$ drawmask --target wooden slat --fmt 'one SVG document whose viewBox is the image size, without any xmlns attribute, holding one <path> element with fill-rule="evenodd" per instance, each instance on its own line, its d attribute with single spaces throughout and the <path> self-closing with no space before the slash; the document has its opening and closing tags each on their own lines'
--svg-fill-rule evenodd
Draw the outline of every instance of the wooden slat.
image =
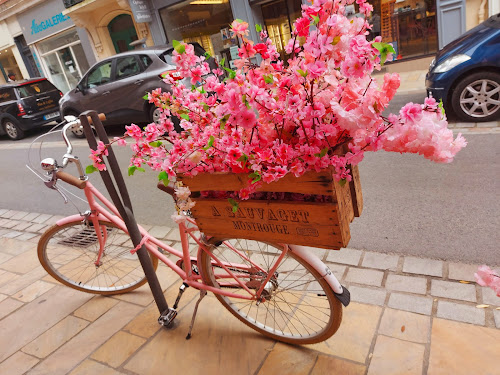
<svg viewBox="0 0 500 375">
<path fill-rule="evenodd" d="M 333 183 L 333 171 L 330 167 L 320 172 L 309 171 L 300 177 L 296 178 L 293 174 L 288 174 L 277 181 L 269 184 L 264 183 L 257 191 L 266 192 L 282 192 L 323 195 L 330 195 L 334 192 Z M 180 176 L 181 181 L 190 188 L 191 192 L 200 191 L 238 191 L 248 186 L 249 179 L 248 174 L 218 173 L 209 174 L 207 173 L 192 177 Z"/>
<path fill-rule="evenodd" d="M 201 230 L 207 235 L 222 238 L 243 238 L 286 243 L 334 249 L 347 246 L 350 238 L 349 225 L 349 217 L 344 213 L 339 211 L 336 204 L 289 201 L 240 201 L 237 213 L 232 213 L 232 207 L 226 200 L 210 199 L 197 199 L 192 211 Z"/>
<path fill-rule="evenodd" d="M 350 188 L 353 206 L 354 212 L 354 217 L 360 217 L 363 209 L 363 198 L 360 180 L 359 170 L 357 165 L 351 167 L 351 171 L 352 179 L 349 184 Z"/>
</svg>

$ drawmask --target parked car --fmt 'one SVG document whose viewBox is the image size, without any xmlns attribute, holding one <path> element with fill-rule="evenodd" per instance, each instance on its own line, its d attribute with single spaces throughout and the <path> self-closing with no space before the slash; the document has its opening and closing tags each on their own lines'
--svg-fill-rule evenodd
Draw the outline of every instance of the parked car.
<svg viewBox="0 0 500 375">
<path fill-rule="evenodd" d="M 64 94 L 45 78 L 33 78 L 30 79 L 11 82 L 0 86 L 0 135 L 5 135 L 14 140 L 22 139 L 25 135 L 26 131 L 40 127 L 45 124 L 59 119 L 60 115 L 58 104 L 59 99 Z"/>
<path fill-rule="evenodd" d="M 72 115 L 78 116 L 82 111 L 93 110 L 107 114 L 103 125 L 158 122 L 160 115 L 160 110 L 143 98 L 145 94 L 157 88 L 171 92 L 171 86 L 163 81 L 165 74 L 170 74 L 175 78 L 179 77 L 172 59 L 173 46 L 156 46 L 154 47 L 121 53 L 94 64 L 83 77 L 76 88 L 65 94 L 59 101 L 61 116 Z M 205 55 L 205 50 L 197 43 L 192 43 L 198 56 Z M 217 67 L 214 58 L 209 58 L 208 62 L 212 69 Z M 84 137 L 83 130 L 73 133 L 78 137 Z M 187 78 L 185 84 L 189 85 Z"/>
<path fill-rule="evenodd" d="M 438 100 L 442 99 L 445 109 L 454 112 L 458 118 L 464 121 L 482 122 L 500 119 L 500 14 L 496 14 L 447 45 L 439 52 L 431 63 L 426 79 L 427 92 Z"/>
</svg>

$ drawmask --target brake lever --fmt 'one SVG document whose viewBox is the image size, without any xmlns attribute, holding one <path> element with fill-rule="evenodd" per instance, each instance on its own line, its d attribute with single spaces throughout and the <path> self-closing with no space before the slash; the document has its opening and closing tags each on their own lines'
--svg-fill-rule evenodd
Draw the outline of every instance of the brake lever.
<svg viewBox="0 0 500 375">
<path fill-rule="evenodd" d="M 52 171 L 52 177 L 49 181 L 45 181 L 44 184 L 49 188 L 56 191 L 63 197 L 65 204 L 69 203 L 68 202 L 68 199 L 66 195 L 57 187 L 56 182 L 57 182 L 56 171 Z"/>
</svg>

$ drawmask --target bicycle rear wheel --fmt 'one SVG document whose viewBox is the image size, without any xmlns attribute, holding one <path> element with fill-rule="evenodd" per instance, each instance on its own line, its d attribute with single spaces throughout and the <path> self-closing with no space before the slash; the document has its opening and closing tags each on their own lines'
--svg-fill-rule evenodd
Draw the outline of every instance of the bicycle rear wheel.
<svg viewBox="0 0 500 375">
<path fill-rule="evenodd" d="M 215 294 L 219 301 L 237 318 L 250 327 L 276 340 L 294 344 L 311 344 L 326 340 L 338 330 L 342 319 L 342 305 L 335 296 L 331 288 L 321 275 L 311 266 L 289 249 L 287 253 L 280 263 L 273 276 L 267 284 L 259 302 L 255 299 L 250 300 L 237 297 L 231 297 Z M 260 287 L 283 250 L 280 245 L 242 239 L 219 240 L 211 239 L 210 243 L 214 245 L 210 251 L 214 258 L 200 247 L 199 260 L 202 278 L 207 285 L 231 291 L 241 297 L 246 297 L 251 295 L 237 283 L 216 261 L 221 262 L 243 282 L 252 292 L 256 292 Z"/>
<path fill-rule="evenodd" d="M 47 230 L 40 239 L 38 246 L 38 257 L 43 268 L 54 278 L 65 285 L 78 290 L 91 293 L 105 295 L 119 294 L 131 291 L 146 283 L 146 278 L 137 255 L 129 253 L 134 247 L 129 235 L 112 223 L 104 221 L 98 221 L 101 232 L 106 238 L 105 248 L 99 264 L 95 265 L 99 249 L 99 244 L 95 228 L 92 224 L 87 225 L 80 220 L 59 226 L 55 225 Z M 158 264 L 158 259 L 150 255 L 155 271 Z"/>
</svg>

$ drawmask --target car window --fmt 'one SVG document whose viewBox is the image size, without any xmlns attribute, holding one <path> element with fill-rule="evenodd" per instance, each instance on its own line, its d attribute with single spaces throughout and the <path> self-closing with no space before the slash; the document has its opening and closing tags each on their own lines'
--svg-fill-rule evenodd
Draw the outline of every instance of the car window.
<svg viewBox="0 0 500 375">
<path fill-rule="evenodd" d="M 144 67 L 147 68 L 153 63 L 153 61 L 149 56 L 145 55 L 140 55 L 139 58 L 141 61 Z"/>
<path fill-rule="evenodd" d="M 87 77 L 87 87 L 92 88 L 107 83 L 111 80 L 111 69 L 112 61 L 107 61 L 92 69 L 89 73 Z"/>
<path fill-rule="evenodd" d="M 16 88 L 19 93 L 20 98 L 24 98 L 47 92 L 52 91 L 57 89 L 53 84 L 46 80 L 30 83 L 19 86 Z"/>
<path fill-rule="evenodd" d="M 11 88 L 7 89 L 1 89 L 0 92 L 0 103 L 2 103 L 7 102 L 12 100 L 16 100 L 13 89 Z"/>
<path fill-rule="evenodd" d="M 125 57 L 117 58 L 116 73 L 117 79 L 122 79 L 140 73 L 140 68 L 138 60 L 133 56 L 129 56 Z"/>
</svg>

